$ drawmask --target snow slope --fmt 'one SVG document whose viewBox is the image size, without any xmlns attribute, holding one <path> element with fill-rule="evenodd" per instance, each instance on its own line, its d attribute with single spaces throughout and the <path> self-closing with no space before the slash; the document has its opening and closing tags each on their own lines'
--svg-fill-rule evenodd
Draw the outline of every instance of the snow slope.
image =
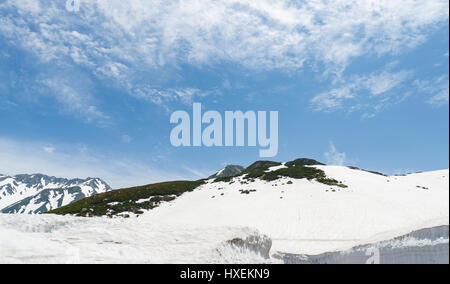
<svg viewBox="0 0 450 284">
<path fill-rule="evenodd" d="M 0 263 L 258 263 L 271 262 L 267 255 L 270 248 L 270 240 L 250 229 L 222 227 L 212 230 L 208 227 L 190 226 L 177 226 L 159 223 L 155 224 L 143 223 L 137 219 L 78 218 L 50 215 L 0 215 Z M 249 246 L 237 246 L 228 242 L 239 238 L 247 242 Z"/>
<path fill-rule="evenodd" d="M 333 187 L 311 181 L 285 178 L 272 182 L 267 182 L 260 180 L 247 184 L 241 184 L 238 179 L 232 184 L 210 182 L 196 190 L 145 214 L 142 218 L 148 223 L 159 222 L 171 224 L 185 224 L 206 226 L 251 227 L 270 237 L 273 242 L 273 251 L 308 254 L 318 254 L 330 251 L 347 249 L 362 244 L 390 239 L 419 229 L 449 224 L 449 170 L 401 176 L 387 177 L 359 170 L 336 166 L 315 166 L 326 172 L 327 176 L 343 182 L 348 188 Z M 242 190 L 257 190 L 248 194 L 242 194 Z"/>
<path fill-rule="evenodd" d="M 35 214 L 44 212 L 64 206 L 70 203 L 92 195 L 112 190 L 105 182 L 98 178 L 78 179 L 69 179 L 59 178 L 38 174 L 32 175 L 18 175 L 13 177 L 7 176 L 0 176 L 0 213 L 7 213 Z"/>
<path fill-rule="evenodd" d="M 361 260 L 370 244 L 378 245 L 387 256 L 394 257 L 392 261 L 400 261 L 390 252 L 400 251 L 406 261 L 425 259 L 420 258 L 408 259 L 409 253 L 426 254 L 427 259 L 434 260 L 433 252 L 438 252 L 438 260 L 448 254 L 449 196 L 449 170 L 398 176 L 387 177 L 363 171 L 334 166 L 317 166 L 329 176 L 343 182 L 348 188 L 326 185 L 313 181 L 284 178 L 269 183 L 258 179 L 253 182 L 243 181 L 242 177 L 236 178 L 230 183 L 209 181 L 192 192 L 186 193 L 171 202 L 165 203 L 137 218 L 124 219 L 92 218 L 78 218 L 67 216 L 43 215 L 36 216 L 22 215 L 0 215 L 0 263 L 63 263 L 67 262 L 98 263 L 258 263 L 299 262 L 299 256 L 321 261 L 342 260 L 346 261 Z M 410 237 L 401 237 L 418 230 L 447 225 L 447 236 L 434 240 L 426 236 L 423 241 L 411 243 Z M 328 253 L 347 251 L 356 247 L 360 248 L 342 259 L 342 253 L 332 254 Z M 401 250 L 396 249 L 400 246 L 390 247 L 401 241 Z"/>
</svg>

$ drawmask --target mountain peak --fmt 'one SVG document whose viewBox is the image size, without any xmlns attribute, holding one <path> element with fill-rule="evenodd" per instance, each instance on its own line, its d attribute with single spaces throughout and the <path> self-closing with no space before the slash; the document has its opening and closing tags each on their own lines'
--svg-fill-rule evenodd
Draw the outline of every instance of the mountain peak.
<svg viewBox="0 0 450 284">
<path fill-rule="evenodd" d="M 244 167 L 237 165 L 229 165 L 219 171 L 213 175 L 208 178 L 211 179 L 212 179 L 224 177 L 230 177 L 238 175 L 244 171 L 245 169 Z"/>
<path fill-rule="evenodd" d="M 326 165 L 313 159 L 305 158 L 300 158 L 293 161 L 286 163 L 286 166 L 307 166 L 322 165 Z"/>
</svg>

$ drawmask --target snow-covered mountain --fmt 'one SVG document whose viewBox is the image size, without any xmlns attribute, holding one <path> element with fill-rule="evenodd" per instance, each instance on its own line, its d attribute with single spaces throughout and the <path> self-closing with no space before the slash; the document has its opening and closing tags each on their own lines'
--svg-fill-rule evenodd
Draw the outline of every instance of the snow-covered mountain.
<svg viewBox="0 0 450 284">
<path fill-rule="evenodd" d="M 306 158 L 283 163 L 263 161 L 255 163 L 236 176 L 227 178 L 192 181 L 167 182 L 99 194 L 60 208 L 51 212 L 67 216 L 48 215 L 36 216 L 0 215 L 0 244 L 4 244 L 4 254 L 0 249 L 0 262 L 60 262 L 72 261 L 84 263 L 100 262 L 113 263 L 289 263 L 302 263 L 367 262 L 375 249 L 379 251 L 382 263 L 448 263 L 449 189 L 449 171 L 445 170 L 396 176 L 387 176 L 379 173 L 348 167 L 322 165 Z M 74 216 L 109 216 L 113 218 L 78 218 Z M 47 252 L 50 248 L 54 253 L 50 257 Z M 34 244 L 38 236 L 40 245 Z M 41 233 L 30 236 L 30 232 Z M 139 216 L 139 218 L 119 218 Z"/>
<path fill-rule="evenodd" d="M 249 178 L 252 173 L 233 178 L 228 181 L 215 182 L 210 180 L 193 191 L 184 194 L 173 201 L 165 203 L 141 216 L 141 221 L 171 224 L 194 224 L 198 226 L 237 227 L 250 227 L 269 237 L 272 241 L 272 252 L 275 254 L 280 252 L 287 253 L 315 255 L 332 251 L 349 249 L 356 246 L 392 239 L 421 229 L 444 225 L 449 226 L 449 171 L 445 170 L 412 174 L 401 176 L 385 176 L 380 174 L 348 167 L 318 165 L 305 167 L 323 171 L 327 179 L 321 181 L 317 179 L 299 178 L 290 163 L 284 163 L 278 166 L 271 167 Z M 339 181 L 333 184 L 332 180 Z"/>
<path fill-rule="evenodd" d="M 244 167 L 237 165 L 229 165 L 215 173 L 215 174 L 209 177 L 209 179 L 213 179 L 225 177 L 230 177 L 238 175 L 242 173 L 245 169 Z"/>
<path fill-rule="evenodd" d="M 98 178 L 76 179 L 69 179 L 52 177 L 40 174 L 25 175 L 8 176 L 0 175 L 0 212 L 7 214 L 37 214 L 49 211 L 93 195 L 106 192 L 111 190 L 110 186 Z"/>
</svg>

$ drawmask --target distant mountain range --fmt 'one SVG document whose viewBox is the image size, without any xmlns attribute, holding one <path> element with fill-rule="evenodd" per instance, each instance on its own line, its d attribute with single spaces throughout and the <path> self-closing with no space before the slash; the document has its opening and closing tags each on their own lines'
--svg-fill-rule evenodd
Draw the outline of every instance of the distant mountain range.
<svg viewBox="0 0 450 284">
<path fill-rule="evenodd" d="M 110 186 L 102 180 L 98 178 L 76 179 L 69 179 L 52 177 L 40 174 L 27 175 L 5 176 L 0 174 L 0 213 L 7 214 L 37 214 L 46 212 L 94 195 L 112 190 Z"/>
</svg>

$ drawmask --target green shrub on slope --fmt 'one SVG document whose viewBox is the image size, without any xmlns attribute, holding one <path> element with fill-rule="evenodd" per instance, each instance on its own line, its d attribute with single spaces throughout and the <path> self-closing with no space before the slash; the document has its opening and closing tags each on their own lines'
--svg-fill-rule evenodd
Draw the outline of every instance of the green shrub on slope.
<svg viewBox="0 0 450 284">
<path fill-rule="evenodd" d="M 186 192 L 192 191 L 205 182 L 201 181 L 182 181 L 168 182 L 136 187 L 117 190 L 96 195 L 48 212 L 50 214 L 66 215 L 67 214 L 86 217 L 87 216 L 113 216 L 125 212 L 132 212 L 136 214 L 142 214 L 143 210 L 147 210 L 155 208 L 162 202 L 170 201 Z M 147 199 L 147 201 L 141 201 Z"/>
</svg>

